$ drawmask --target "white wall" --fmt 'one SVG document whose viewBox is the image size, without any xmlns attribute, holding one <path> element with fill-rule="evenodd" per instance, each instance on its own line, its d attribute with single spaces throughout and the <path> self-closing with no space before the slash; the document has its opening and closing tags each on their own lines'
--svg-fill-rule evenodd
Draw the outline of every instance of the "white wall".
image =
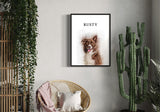
<svg viewBox="0 0 160 112">
<path fill-rule="evenodd" d="M 122 32 L 123 34 L 125 31 L 125 27 L 128 25 L 132 26 L 134 31 L 136 31 L 136 21 L 144 21 L 146 24 L 146 31 L 145 38 L 149 38 L 151 35 L 150 31 L 151 25 L 151 0 L 36 0 L 38 6 L 39 22 L 39 35 L 37 40 L 38 58 L 38 65 L 36 71 L 35 80 L 36 78 L 35 87 L 35 91 L 43 82 L 50 80 L 56 80 L 58 79 L 69 80 L 79 84 L 86 89 L 89 93 L 91 97 L 92 101 L 90 109 L 88 112 L 117 112 L 121 109 L 128 108 L 128 102 L 119 95 L 119 89 L 117 71 L 115 55 L 119 47 L 118 42 L 119 42 L 118 38 L 118 34 Z M 111 67 L 105 68 L 107 67 L 69 67 L 69 46 L 70 42 L 69 37 L 69 20 L 68 15 L 71 13 L 84 13 L 82 12 L 93 13 L 111 13 L 112 23 L 111 29 L 112 31 L 111 42 L 112 46 L 111 51 L 112 49 L 112 54 Z M 150 106 L 145 106 L 146 112 L 152 112 L 147 108 Z"/>
<path fill-rule="evenodd" d="M 152 5 L 152 58 L 156 59 L 160 59 L 160 0 L 153 0 Z"/>
</svg>

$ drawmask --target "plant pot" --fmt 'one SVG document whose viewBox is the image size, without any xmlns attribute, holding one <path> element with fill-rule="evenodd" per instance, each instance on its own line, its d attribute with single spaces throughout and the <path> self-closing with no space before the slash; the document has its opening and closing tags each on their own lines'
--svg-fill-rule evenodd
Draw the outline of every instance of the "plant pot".
<svg viewBox="0 0 160 112">
<path fill-rule="evenodd" d="M 120 110 L 120 112 L 132 112 L 134 111 L 130 111 L 127 109 L 123 109 L 125 110 Z M 146 112 L 143 110 L 139 110 L 139 109 L 135 112 Z"/>
</svg>

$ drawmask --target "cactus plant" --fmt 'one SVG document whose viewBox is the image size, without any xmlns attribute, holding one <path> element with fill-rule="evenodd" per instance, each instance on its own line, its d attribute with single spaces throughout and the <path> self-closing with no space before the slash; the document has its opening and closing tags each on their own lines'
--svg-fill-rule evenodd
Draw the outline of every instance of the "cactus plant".
<svg viewBox="0 0 160 112">
<path fill-rule="evenodd" d="M 129 111 L 132 112 L 137 112 L 137 104 L 142 102 L 146 99 L 148 87 L 148 67 L 150 63 L 150 49 L 146 47 L 144 47 L 143 46 L 144 31 L 145 24 L 143 23 L 141 23 L 141 27 L 138 21 L 137 25 L 137 29 L 138 37 L 137 39 L 136 36 L 135 32 L 131 32 L 131 27 L 126 27 L 126 43 L 124 43 L 123 36 L 123 34 L 120 34 L 119 37 L 119 41 L 120 51 L 117 51 L 116 55 L 117 63 L 117 68 L 119 79 L 119 86 L 121 97 L 122 95 L 125 99 L 129 100 Z M 128 75 L 129 81 L 129 95 L 127 95 L 125 91 L 124 86 L 123 75 L 125 71 Z M 125 50 L 126 52 L 125 48 L 128 49 L 129 53 L 128 59 L 128 63 L 124 62 L 126 61 Z M 142 46 L 143 47 L 143 51 L 142 48 Z"/>
</svg>

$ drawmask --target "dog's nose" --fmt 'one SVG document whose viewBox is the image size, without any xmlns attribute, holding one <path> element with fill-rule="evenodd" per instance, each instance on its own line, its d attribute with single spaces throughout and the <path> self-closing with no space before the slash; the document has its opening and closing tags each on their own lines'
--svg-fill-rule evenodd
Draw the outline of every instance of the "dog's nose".
<svg viewBox="0 0 160 112">
<path fill-rule="evenodd" d="M 88 45 L 88 49 L 92 49 L 92 46 L 90 45 Z"/>
<path fill-rule="evenodd" d="M 88 46 L 88 49 L 91 49 L 91 46 Z"/>
</svg>

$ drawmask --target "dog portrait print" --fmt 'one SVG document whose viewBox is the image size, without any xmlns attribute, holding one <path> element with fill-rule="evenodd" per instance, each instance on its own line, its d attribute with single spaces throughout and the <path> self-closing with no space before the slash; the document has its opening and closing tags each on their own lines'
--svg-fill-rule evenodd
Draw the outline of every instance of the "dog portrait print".
<svg viewBox="0 0 160 112">
<path fill-rule="evenodd" d="M 82 46 L 84 53 L 84 61 L 85 65 L 102 65 L 102 61 L 98 46 L 98 39 L 97 35 L 92 36 L 94 37 L 89 38 L 85 37 L 86 38 L 83 38 L 81 42 L 83 47 Z"/>
<path fill-rule="evenodd" d="M 95 13 L 87 14 L 88 13 L 81 14 L 77 14 L 75 13 L 70 15 L 70 28 L 71 33 L 70 38 L 70 65 L 73 67 L 109 67 L 110 65 L 110 56 L 111 46 L 110 48 L 111 43 L 110 34 L 110 14 L 93 14 Z"/>
</svg>

